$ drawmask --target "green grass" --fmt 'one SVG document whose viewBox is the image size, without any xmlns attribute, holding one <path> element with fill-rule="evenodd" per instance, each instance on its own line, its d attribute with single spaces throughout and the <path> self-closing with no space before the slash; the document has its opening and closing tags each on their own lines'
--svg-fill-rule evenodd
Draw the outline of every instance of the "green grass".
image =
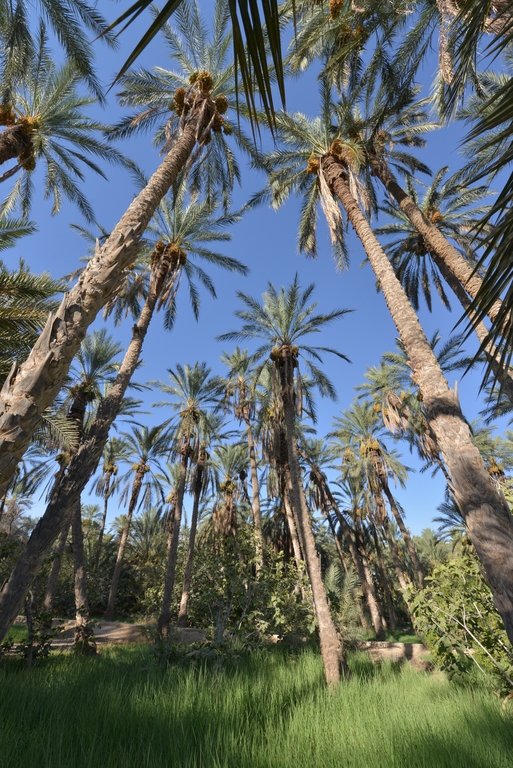
<svg viewBox="0 0 513 768">
<path fill-rule="evenodd" d="M 12 641 L 16 643 L 22 643 L 26 641 L 28 636 L 27 629 L 26 625 L 13 625 L 6 636 L 6 641 Z"/>
<path fill-rule="evenodd" d="M 385 633 L 385 642 L 396 642 L 414 644 L 422 644 L 422 639 L 417 636 L 412 629 L 410 630 L 398 630 L 392 631 L 388 629 Z M 373 632 L 368 635 L 367 640 L 372 641 L 377 641 L 376 634 Z"/>
<path fill-rule="evenodd" d="M 151 660 L 144 646 L 105 649 L 99 659 L 83 659 L 62 655 L 50 659 L 29 672 L 9 658 L 0 669 L 0 751 L 2 768 L 248 768 L 496 768 L 510 768 L 513 754 L 513 713 L 502 713 L 500 700 L 484 689 L 461 689 L 450 684 L 443 675 L 419 673 L 406 666 L 375 667 L 359 653 L 351 658 L 352 678 L 332 693 L 325 689 L 319 656 L 309 649 L 295 657 L 276 652 L 259 652 L 226 671 L 161 667 Z"/>
</svg>

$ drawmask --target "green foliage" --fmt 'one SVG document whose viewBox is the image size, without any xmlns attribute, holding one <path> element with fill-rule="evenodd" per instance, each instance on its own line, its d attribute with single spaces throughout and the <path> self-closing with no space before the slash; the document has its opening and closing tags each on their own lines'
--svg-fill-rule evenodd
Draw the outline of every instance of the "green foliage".
<svg viewBox="0 0 513 768">
<path fill-rule="evenodd" d="M 430 585 L 416 595 L 411 587 L 409 597 L 415 628 L 425 639 L 436 660 L 454 681 L 463 682 L 468 679 L 468 673 L 478 669 L 503 693 L 509 693 L 513 688 L 513 650 L 510 645 L 500 616 L 494 606 L 492 595 L 483 577 L 477 559 L 471 554 L 450 560 L 447 564 L 438 566 L 426 580 Z"/>
<path fill-rule="evenodd" d="M 226 536 L 212 545 L 205 538 L 198 547 L 196 571 L 188 614 L 192 626 L 215 627 L 215 641 L 221 642 L 226 633 L 253 641 L 267 640 L 268 636 L 275 634 L 281 637 L 291 634 L 311 635 L 315 627 L 311 606 L 301 599 L 301 589 L 306 587 L 292 564 L 284 562 L 283 553 L 275 553 L 271 550 L 265 551 L 264 564 L 256 577 L 257 552 L 253 535 L 249 526 L 245 523 L 239 525 L 236 537 Z"/>
<path fill-rule="evenodd" d="M 358 643 L 366 638 L 359 621 L 358 602 L 361 598 L 360 586 L 357 574 L 352 570 L 348 570 L 345 574 L 338 562 L 332 562 L 328 568 L 324 580 L 333 618 L 341 635 L 346 648 L 355 648 Z"/>
</svg>

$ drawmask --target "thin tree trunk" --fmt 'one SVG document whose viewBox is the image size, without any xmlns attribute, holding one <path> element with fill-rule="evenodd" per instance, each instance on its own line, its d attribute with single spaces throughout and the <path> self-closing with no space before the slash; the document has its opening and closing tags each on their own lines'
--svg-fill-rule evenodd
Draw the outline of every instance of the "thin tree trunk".
<svg viewBox="0 0 513 768">
<path fill-rule="evenodd" d="M 146 468 L 145 462 L 140 462 L 135 475 L 126 518 L 122 533 L 120 540 L 115 567 L 111 584 L 105 618 L 106 621 L 113 621 L 115 604 L 124 557 L 130 531 L 131 520 L 139 497 Z"/>
<path fill-rule="evenodd" d="M 385 516 L 382 520 L 382 525 L 389 548 L 391 553 L 392 559 L 401 590 L 405 591 L 410 584 L 409 578 L 405 574 L 401 561 L 398 545 L 390 529 L 388 516 Z"/>
<path fill-rule="evenodd" d="M 422 394 L 426 418 L 451 477 L 453 494 L 466 524 L 466 529 L 481 562 L 498 611 L 503 619 L 508 638 L 513 641 L 513 518 L 503 496 L 498 494 L 485 467 L 479 452 L 472 442 L 468 425 L 463 417 L 456 392 L 450 389 L 412 307 L 387 258 L 349 189 L 346 170 L 333 156 L 325 156 L 322 161 L 323 173 L 332 192 L 341 202 L 364 247 L 408 356 L 415 380 Z"/>
<path fill-rule="evenodd" d="M 206 456 L 200 454 L 196 469 L 196 476 L 194 488 L 193 510 L 192 510 L 188 549 L 186 559 L 182 593 L 177 622 L 177 626 L 182 627 L 187 627 L 187 611 L 192 581 L 192 572 L 195 547 L 195 542 L 199 512 L 199 505 L 203 483 L 203 476 Z"/>
<path fill-rule="evenodd" d="M 482 284 L 482 279 L 433 223 L 429 221 L 421 210 L 401 187 L 388 167 L 374 158 L 370 158 L 371 168 L 382 182 L 387 190 L 397 202 L 399 206 L 428 245 L 439 257 L 444 263 L 447 269 L 459 282 L 474 300 Z M 499 298 L 490 309 L 488 313 L 489 318 L 493 323 L 502 304 Z"/>
<path fill-rule="evenodd" d="M 391 493 L 389 485 L 386 479 L 380 478 L 381 485 L 389 503 L 392 512 L 400 531 L 411 559 L 415 571 L 417 576 L 418 584 L 423 589 L 425 585 L 425 577 L 424 570 L 421 564 L 416 550 L 407 527 L 405 526 L 403 518 L 393 494 Z"/>
<path fill-rule="evenodd" d="M 374 583 L 370 569 L 366 548 L 361 529 L 359 518 L 355 519 L 355 540 L 361 564 L 362 576 L 362 581 L 371 599 L 367 601 L 371 617 L 372 624 L 378 640 L 384 639 L 385 624 L 383 610 L 377 596 Z"/>
<path fill-rule="evenodd" d="M 110 469 L 106 473 L 104 489 L 104 505 L 101 525 L 98 537 L 94 562 L 92 570 L 96 573 L 100 559 L 104 533 L 106 525 L 110 487 L 110 484 L 113 473 Z"/>
<path fill-rule="evenodd" d="M 162 637 L 167 638 L 170 632 L 171 604 L 174 589 L 180 531 L 188 463 L 189 459 L 189 452 L 185 450 L 182 456 L 176 503 L 174 509 L 172 531 L 170 544 L 168 552 L 162 602 L 160 615 L 158 621 L 158 632 Z"/>
<path fill-rule="evenodd" d="M 172 255 L 165 250 L 153 272 L 147 299 L 132 333 L 132 338 L 115 379 L 106 396 L 100 402 L 94 422 L 72 458 L 62 481 L 53 488 L 47 508 L 34 529 L 9 579 L 0 593 L 0 642 L 5 636 L 19 612 L 30 584 L 39 571 L 57 536 L 64 526 L 68 511 L 79 497 L 96 468 L 108 439 L 109 431 L 121 408 L 124 395 L 132 376 L 138 365 L 144 340 L 160 294 L 169 272 Z"/>
<path fill-rule="evenodd" d="M 70 365 L 89 327 L 99 311 L 118 288 L 125 268 L 133 262 L 147 226 L 160 202 L 187 162 L 198 138 L 207 126 L 214 112 L 215 106 L 209 94 L 198 94 L 195 103 L 188 115 L 186 124 L 167 155 L 144 189 L 134 200 L 102 247 L 97 246 L 94 257 L 89 261 L 77 283 L 65 296 L 56 314 L 51 313 L 43 331 L 28 357 L 21 367 L 15 362 L 0 392 L 0 494 L 3 492 L 28 444 L 44 410 L 53 402 L 61 387 Z"/>
<path fill-rule="evenodd" d="M 96 644 L 94 640 L 94 634 L 89 622 L 89 604 L 87 594 L 85 562 L 80 498 L 74 505 L 72 512 L 72 530 L 74 577 L 75 605 L 76 613 L 74 640 L 74 647 L 76 651 L 84 655 L 94 655 L 96 651 Z"/>
<path fill-rule="evenodd" d="M 395 631 L 397 628 L 397 622 L 394 608 L 390 589 L 385 568 L 381 546 L 379 542 L 379 538 L 376 529 L 374 525 L 371 526 L 376 553 L 383 590 L 384 593 L 390 630 Z"/>
<path fill-rule="evenodd" d="M 256 566 L 257 574 L 260 570 L 263 562 L 263 541 L 262 522 L 259 491 L 257 464 L 254 440 L 252 434 L 249 419 L 246 419 L 247 433 L 251 475 L 252 491 L 252 508 L 255 534 L 256 544 Z"/>
<path fill-rule="evenodd" d="M 349 571 L 348 570 L 338 536 L 337 536 L 334 524 L 329 514 L 325 514 L 332 534 L 340 561 L 345 573 Z"/>
<path fill-rule="evenodd" d="M 283 483 L 282 498 L 291 539 L 295 562 L 298 575 L 302 582 L 305 575 L 304 564 L 304 559 L 302 553 L 302 548 L 298 531 L 297 519 L 291 502 L 292 490 L 292 484 L 287 461 L 284 468 L 285 482 Z M 300 588 L 302 600 L 305 601 L 307 597 L 303 583 L 301 583 Z"/>
<path fill-rule="evenodd" d="M 61 530 L 53 558 L 42 608 L 43 612 L 48 613 L 52 611 L 58 579 L 62 563 L 62 560 L 69 533 L 70 525 L 68 520 Z"/>
<path fill-rule="evenodd" d="M 341 674 L 348 675 L 348 670 L 342 641 L 331 616 L 316 549 L 315 541 L 310 523 L 308 509 L 301 480 L 295 425 L 293 378 L 293 360 L 290 347 L 283 346 L 280 350 L 279 368 L 290 474 L 292 483 L 292 492 L 298 517 L 299 527 L 305 547 L 304 553 L 311 586 L 314 606 L 318 624 L 321 653 L 328 685 L 336 685 L 340 680 Z"/>
</svg>

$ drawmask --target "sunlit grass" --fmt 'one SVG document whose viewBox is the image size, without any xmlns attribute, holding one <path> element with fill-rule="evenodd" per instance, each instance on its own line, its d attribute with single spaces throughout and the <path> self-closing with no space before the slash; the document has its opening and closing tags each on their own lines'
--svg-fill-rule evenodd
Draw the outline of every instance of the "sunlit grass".
<svg viewBox="0 0 513 768">
<path fill-rule="evenodd" d="M 353 677 L 335 692 L 326 691 L 319 656 L 309 649 L 296 657 L 274 652 L 259 652 L 223 672 L 158 666 L 144 646 L 105 649 L 99 659 L 84 659 L 63 655 L 49 659 L 29 672 L 10 659 L 0 669 L 0 751 L 2 768 L 177 768 L 403 768 L 510 768 L 513 751 L 513 715 L 501 711 L 501 702 L 488 691 L 456 688 L 440 674 L 431 675 L 415 671 L 406 666 L 375 666 L 359 653 L 351 658 Z"/>
</svg>

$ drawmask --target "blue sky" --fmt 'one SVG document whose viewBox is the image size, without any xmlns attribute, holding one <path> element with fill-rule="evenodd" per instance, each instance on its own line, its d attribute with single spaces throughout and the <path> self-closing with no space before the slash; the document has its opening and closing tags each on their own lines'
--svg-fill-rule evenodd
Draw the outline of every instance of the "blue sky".
<svg viewBox="0 0 513 768">
<path fill-rule="evenodd" d="M 313 281 L 316 285 L 315 297 L 321 312 L 343 307 L 355 310 L 329 327 L 315 342 L 341 351 L 351 359 L 351 365 L 333 356 L 326 356 L 324 369 L 336 386 L 338 402 L 318 401 L 318 436 L 323 437 L 330 428 L 333 416 L 349 406 L 368 366 L 377 365 L 383 352 L 394 349 L 397 334 L 382 296 L 376 292 L 374 276 L 369 266 L 359 268 L 365 254 L 357 238 L 349 230 L 350 270 L 337 273 L 329 249 L 329 238 L 320 214 L 319 258 L 313 262 L 296 253 L 296 235 L 299 205 L 292 199 L 279 212 L 263 207 L 246 214 L 241 222 L 232 228 L 232 241 L 223 250 L 248 265 L 251 271 L 248 277 L 226 274 L 219 270 L 211 269 L 218 297 L 216 302 L 203 291 L 200 321 L 195 322 L 184 290 L 178 297 L 178 316 L 173 332 L 164 332 L 161 317 L 155 318 L 144 348 L 144 367 L 138 375 L 139 380 L 167 379 L 166 370 L 176 365 L 206 360 L 215 373 L 224 373 L 218 356 L 231 345 L 216 342 L 216 336 L 238 327 L 233 313 L 240 305 L 235 293 L 239 290 L 257 297 L 266 289 L 269 279 L 278 286 L 290 284 L 297 271 L 303 288 Z M 50 202 L 42 200 L 42 187 L 35 172 L 36 200 L 32 217 L 40 229 L 36 234 L 21 241 L 16 248 L 3 254 L 4 262 L 13 267 L 21 255 L 35 272 L 47 270 L 57 277 L 76 269 L 88 245 L 69 227 L 71 222 L 83 224 L 77 211 L 65 202 L 59 216 L 50 217 Z M 100 223 L 109 230 L 114 226 L 130 202 L 136 191 L 126 171 L 107 166 L 108 182 L 88 174 L 87 193 Z M 397 496 L 405 511 L 407 523 L 414 534 L 430 525 L 438 504 L 443 500 L 444 487 L 443 478 L 412 472 L 406 490 L 397 489 Z M 430 135 L 427 149 L 422 152 L 422 159 L 435 171 L 447 164 L 453 172 L 461 163 L 457 147 L 464 134 L 460 125 Z M 109 84 L 140 32 L 140 26 L 122 34 L 120 50 L 112 52 L 96 42 L 98 69 L 103 82 Z M 299 80 L 288 83 L 287 104 L 289 110 L 300 110 L 313 117 L 317 100 L 315 73 L 309 71 Z M 135 160 L 148 174 L 159 164 L 158 151 L 151 146 L 151 136 L 143 135 L 118 146 Z M 437 328 L 447 337 L 458 317 L 456 300 L 452 316 L 434 299 L 434 315 L 421 308 L 420 319 L 429 337 Z M 469 374 L 458 384 L 464 414 L 470 420 L 476 418 L 481 406 L 478 396 L 479 374 Z M 245 167 L 242 187 L 235 192 L 234 206 L 242 204 L 264 184 L 263 177 Z M 145 66 L 170 66 L 161 42 L 154 42 L 141 60 Z M 116 105 L 115 88 L 109 92 L 106 110 L 94 109 L 95 116 L 107 123 L 116 122 L 123 112 Z M 114 337 L 126 346 L 133 322 L 129 320 L 118 328 L 108 325 Z M 140 420 L 157 424 L 169 416 L 163 408 Z M 409 454 L 406 446 L 398 446 L 407 465 L 418 469 L 418 460 Z M 159 397 L 158 391 L 144 395 L 146 411 Z M 427 65 L 424 73 L 428 84 L 437 62 L 433 56 L 432 69 Z M 40 500 L 33 508 L 34 515 L 42 512 L 45 505 Z M 98 318 L 93 328 L 100 328 L 104 322 Z M 472 340 L 466 348 L 469 353 L 474 349 Z M 454 376 L 449 376 L 449 385 L 454 386 Z"/>
</svg>

